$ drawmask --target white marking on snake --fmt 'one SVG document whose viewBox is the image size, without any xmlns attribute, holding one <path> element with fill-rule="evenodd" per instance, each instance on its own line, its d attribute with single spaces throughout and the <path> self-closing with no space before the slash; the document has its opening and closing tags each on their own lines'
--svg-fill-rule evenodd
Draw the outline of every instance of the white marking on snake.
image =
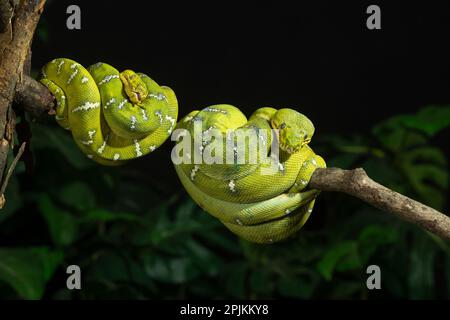
<svg viewBox="0 0 450 320">
<path fill-rule="evenodd" d="M 57 121 L 65 119 L 65 117 L 63 117 L 56 115 L 55 118 Z"/>
<path fill-rule="evenodd" d="M 52 63 L 56 63 L 57 61 L 57 59 L 54 59 L 50 62 Z"/>
<path fill-rule="evenodd" d="M 86 156 L 90 159 L 94 158 L 93 157 L 93 155 L 89 154 Z"/>
<path fill-rule="evenodd" d="M 285 212 L 286 215 L 292 212 L 291 211 L 290 209 L 286 209 Z"/>
<path fill-rule="evenodd" d="M 96 130 L 95 129 L 93 130 L 88 131 L 89 138 L 92 139 L 94 134 L 96 133 Z"/>
<path fill-rule="evenodd" d="M 130 129 L 133 130 L 137 127 L 135 126 L 137 121 L 136 117 L 132 115 L 130 118 L 131 120 L 131 124 Z"/>
<path fill-rule="evenodd" d="M 308 182 L 302 179 L 300 181 L 303 185 L 307 185 Z"/>
<path fill-rule="evenodd" d="M 112 104 L 112 103 L 116 102 L 115 98 L 114 97 L 110 99 L 104 106 L 105 109 L 108 109 L 106 108 Z"/>
<path fill-rule="evenodd" d="M 171 133 L 173 128 L 175 124 L 175 119 L 168 115 L 165 116 L 166 120 L 168 120 L 171 124 L 170 128 L 168 130 L 169 135 Z"/>
<path fill-rule="evenodd" d="M 120 158 L 120 156 L 117 152 L 115 155 L 114 153 L 113 160 L 116 161 Z"/>
<path fill-rule="evenodd" d="M 193 182 L 197 171 L 199 170 L 199 166 L 197 165 L 195 165 L 192 170 L 190 176 L 190 177 Z"/>
<path fill-rule="evenodd" d="M 309 214 L 310 213 L 312 212 L 312 209 L 309 209 L 307 210 Z"/>
<path fill-rule="evenodd" d="M 67 84 L 70 84 L 74 78 L 78 73 L 78 69 L 76 69 L 70 76 L 67 82 Z"/>
<path fill-rule="evenodd" d="M 282 163 L 278 162 L 278 169 L 283 172 L 284 172 L 284 167 Z"/>
<path fill-rule="evenodd" d="M 159 119 L 161 125 L 163 120 L 162 114 L 160 110 L 156 110 L 158 111 L 155 111 L 155 114 Z"/>
<path fill-rule="evenodd" d="M 67 84 L 70 84 L 74 78 L 78 73 L 77 64 L 73 63 L 75 64 L 73 64 L 69 67 L 76 70 L 70 75 L 70 76 L 67 82 Z"/>
<path fill-rule="evenodd" d="M 107 83 L 113 79 L 119 78 L 119 75 L 108 75 L 104 77 L 98 84 L 98 86 L 103 85 L 101 84 Z"/>
<path fill-rule="evenodd" d="M 152 152 L 157 148 L 155 147 L 157 146 L 153 145 L 149 147 L 150 151 L 151 152 Z"/>
<path fill-rule="evenodd" d="M 102 145 L 98 148 L 97 152 L 100 154 L 102 154 L 106 146 L 106 141 L 104 141 Z"/>
<path fill-rule="evenodd" d="M 231 192 L 235 192 L 236 190 L 235 186 L 236 187 L 234 180 L 230 180 L 228 185 L 230 189 Z"/>
<path fill-rule="evenodd" d="M 93 144 L 93 140 L 80 140 L 80 142 L 84 145 L 89 145 Z"/>
<path fill-rule="evenodd" d="M 236 223 L 242 226 L 243 224 L 239 219 L 235 219 Z"/>
<path fill-rule="evenodd" d="M 141 108 L 142 116 L 143 120 L 146 121 L 148 120 L 148 117 L 146 113 L 146 110 L 142 109 Z"/>
<path fill-rule="evenodd" d="M 186 116 L 184 120 L 182 121 L 184 122 L 188 122 L 192 120 L 193 118 L 193 116 Z"/>
<path fill-rule="evenodd" d="M 208 107 L 204 109 L 204 111 L 209 112 L 217 112 L 225 114 L 227 114 L 227 111 L 211 107 Z"/>
<path fill-rule="evenodd" d="M 317 163 L 315 159 L 313 158 L 311 161 L 311 163 L 315 166 L 317 166 Z"/>
<path fill-rule="evenodd" d="M 62 94 L 61 99 L 65 100 L 67 98 L 65 97 L 67 96 L 63 95 Z"/>
<path fill-rule="evenodd" d="M 85 111 L 92 109 L 98 108 L 100 105 L 100 103 L 98 102 L 91 102 L 87 101 L 86 103 L 73 109 L 72 112 Z"/>
<path fill-rule="evenodd" d="M 61 69 L 62 65 L 66 62 L 64 60 L 60 60 L 62 61 L 58 64 L 57 71 L 57 75 L 59 75 L 61 71 Z"/>
<path fill-rule="evenodd" d="M 91 67 L 94 69 L 98 68 L 99 67 L 103 64 L 102 62 L 98 62 L 96 63 Z"/>
<path fill-rule="evenodd" d="M 142 152 L 141 151 L 139 142 L 136 140 L 134 141 L 135 145 L 135 149 L 137 157 L 142 156 Z"/>
<path fill-rule="evenodd" d="M 156 94 L 149 94 L 148 96 L 156 99 L 160 101 L 166 99 L 166 96 L 164 94 L 160 93 Z"/>
<path fill-rule="evenodd" d="M 89 78 L 85 76 L 83 76 L 81 80 L 81 84 L 82 82 L 83 84 L 87 82 L 88 82 Z"/>
<path fill-rule="evenodd" d="M 128 101 L 127 99 L 124 99 L 118 106 L 119 109 L 122 109 L 123 107 Z"/>
</svg>

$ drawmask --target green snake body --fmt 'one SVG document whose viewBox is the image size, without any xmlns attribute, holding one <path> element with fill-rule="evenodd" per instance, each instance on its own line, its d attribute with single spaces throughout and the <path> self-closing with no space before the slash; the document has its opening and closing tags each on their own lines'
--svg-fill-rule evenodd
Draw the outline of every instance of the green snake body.
<svg viewBox="0 0 450 320">
<path fill-rule="evenodd" d="M 319 191 L 307 187 L 312 174 L 316 168 L 326 166 L 325 161 L 308 146 L 315 129 L 310 120 L 295 110 L 289 109 L 259 108 L 249 119 L 237 108 L 230 105 L 214 105 L 199 111 L 192 111 L 177 124 L 178 104 L 174 93 L 169 87 L 161 86 L 144 74 L 127 70 L 120 72 L 108 64 L 98 63 L 85 68 L 73 60 L 61 58 L 47 63 L 43 68 L 41 81 L 56 98 L 56 120 L 64 128 L 70 130 L 77 145 L 88 157 L 103 165 L 117 165 L 154 151 L 170 136 L 175 128 L 186 130 L 193 135 L 196 123 L 200 122 L 203 134 L 213 129 L 222 133 L 255 130 L 259 132 L 278 129 L 276 137 L 269 134 L 262 140 L 269 151 L 273 141 L 279 142 L 279 161 L 275 167 L 270 163 L 248 161 L 259 149 L 251 149 L 248 140 L 239 147 L 246 151 L 244 162 L 238 162 L 235 158 L 232 163 L 200 163 L 192 162 L 175 164 L 176 171 L 184 187 L 196 203 L 206 211 L 221 221 L 228 229 L 247 240 L 259 243 L 270 243 L 286 239 L 300 229 L 310 216 Z"/>
<path fill-rule="evenodd" d="M 263 168 L 268 169 L 270 165 L 265 163 L 247 164 L 197 164 L 181 163 L 174 166 L 184 187 L 197 204 L 220 221 L 233 232 L 247 240 L 259 243 L 270 243 L 286 239 L 301 228 L 311 213 L 319 190 L 307 190 L 309 179 L 316 168 L 326 166 L 324 160 L 313 152 L 308 144 L 314 132 L 313 124 L 303 115 L 291 109 L 260 108 L 248 120 L 237 108 L 230 105 L 215 105 L 199 111 L 193 111 L 180 121 L 177 128 L 186 129 L 193 135 L 195 121 L 201 120 L 204 133 L 213 127 L 223 132 L 227 129 L 257 128 L 259 130 L 271 128 L 279 130 L 280 158 L 279 166 L 270 174 L 261 174 Z"/>
<path fill-rule="evenodd" d="M 84 154 L 95 161 L 105 165 L 117 165 L 129 160 L 143 156 L 155 150 L 170 136 L 176 124 L 178 112 L 178 104 L 174 92 L 168 87 L 160 86 L 147 75 L 127 70 L 121 73 L 113 67 L 105 63 L 97 63 L 86 68 L 71 59 L 59 58 L 51 61 L 43 67 L 41 83 L 45 85 L 56 98 L 56 120 L 64 128 L 70 130 L 75 141 Z"/>
</svg>

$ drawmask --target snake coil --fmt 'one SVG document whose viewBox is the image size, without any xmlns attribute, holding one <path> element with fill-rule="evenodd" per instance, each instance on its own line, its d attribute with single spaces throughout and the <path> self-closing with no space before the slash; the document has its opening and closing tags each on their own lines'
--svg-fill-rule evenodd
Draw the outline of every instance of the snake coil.
<svg viewBox="0 0 450 320">
<path fill-rule="evenodd" d="M 75 61 L 64 58 L 57 58 L 46 64 L 43 68 L 41 81 L 50 91 L 56 99 L 56 120 L 63 128 L 70 130 L 77 145 L 88 157 L 99 163 L 106 165 L 114 165 L 121 164 L 129 160 L 143 156 L 155 150 L 170 136 L 176 124 L 178 112 L 178 104 L 174 92 L 168 87 L 160 86 L 147 75 L 127 70 L 120 72 L 113 67 L 105 63 L 97 63 L 85 68 Z"/>
<path fill-rule="evenodd" d="M 225 134 L 228 129 L 235 132 L 239 129 L 266 130 L 277 129 L 278 135 L 272 139 L 278 139 L 279 149 L 279 161 L 277 166 L 262 162 L 251 164 L 247 162 L 238 163 L 235 158 L 232 164 L 182 163 L 175 164 L 175 168 L 181 182 L 194 201 L 207 212 L 218 219 L 230 230 L 241 237 L 250 241 L 260 243 L 270 243 L 283 240 L 291 236 L 302 227 L 310 215 L 319 191 L 306 188 L 315 168 L 326 166 L 325 161 L 312 150 L 308 145 L 314 132 L 314 126 L 307 117 L 292 109 L 260 108 L 248 120 L 238 108 L 230 105 L 214 105 L 199 111 L 193 111 L 180 121 L 177 128 L 187 130 L 191 136 L 195 135 L 195 124 L 200 122 L 202 133 L 208 133 L 214 128 Z M 267 135 L 266 145 L 272 145 L 270 139 L 271 135 Z M 258 150 L 245 147 L 249 154 Z M 202 144 L 199 149 L 206 150 L 206 144 Z M 182 154 L 189 158 L 193 157 L 189 154 Z M 178 151 L 188 152 L 180 148 Z M 178 141 L 178 146 L 184 139 Z"/>
</svg>

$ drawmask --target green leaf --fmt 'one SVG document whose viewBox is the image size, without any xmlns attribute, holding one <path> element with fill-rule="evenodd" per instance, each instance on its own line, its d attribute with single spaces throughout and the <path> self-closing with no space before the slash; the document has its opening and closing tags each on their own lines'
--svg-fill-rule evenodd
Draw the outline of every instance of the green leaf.
<svg viewBox="0 0 450 320">
<path fill-rule="evenodd" d="M 80 181 L 76 181 L 70 183 L 63 186 L 59 192 L 59 198 L 61 202 L 72 207 L 81 211 L 87 210 L 95 207 L 96 200 L 95 199 L 95 192 L 85 183 Z"/>
<path fill-rule="evenodd" d="M 164 258 L 160 256 L 150 255 L 146 255 L 143 262 L 145 273 L 150 277 L 156 280 L 176 284 L 184 283 L 194 278 L 199 275 L 200 271 L 195 265 L 190 257 L 182 257 Z"/>
<path fill-rule="evenodd" d="M 117 221 L 136 221 L 138 222 L 142 220 L 137 216 L 135 214 L 122 212 L 115 212 L 104 209 L 96 208 L 87 211 L 83 213 L 83 217 L 79 221 L 85 222 L 100 221 L 104 222 Z"/>
<path fill-rule="evenodd" d="M 224 277 L 223 281 L 225 282 L 225 289 L 229 295 L 233 298 L 241 299 L 245 298 L 245 282 L 247 270 L 247 266 L 241 261 L 237 261 L 226 265 L 223 271 L 222 276 Z"/>
<path fill-rule="evenodd" d="M 49 250 L 45 247 L 37 247 L 33 248 L 0 248 L 0 280 L 9 284 L 22 298 L 29 299 L 40 299 L 44 293 L 46 284 L 53 274 L 58 265 L 61 263 L 63 257 L 62 252 Z"/>
<path fill-rule="evenodd" d="M 68 131 L 65 132 L 61 127 L 51 126 L 34 123 L 32 126 L 33 138 L 33 149 L 50 148 L 58 150 L 68 162 L 74 167 L 78 169 L 83 169 L 94 166 L 95 164 L 92 160 L 88 159 L 76 145 L 71 135 Z"/>
<path fill-rule="evenodd" d="M 51 235 L 53 242 L 58 246 L 66 246 L 72 243 L 75 239 L 77 234 L 78 226 L 76 219 L 68 212 L 56 207 L 49 196 L 46 194 L 41 194 L 38 199 L 38 207 L 40 211 L 43 215 L 45 219 Z"/>
<path fill-rule="evenodd" d="M 344 241 L 333 246 L 325 252 L 324 256 L 320 259 L 316 266 L 318 270 L 326 280 L 331 280 L 334 270 L 343 271 L 355 269 L 361 265 L 357 250 L 357 242 L 351 241 Z"/>
<path fill-rule="evenodd" d="M 363 264 L 367 264 L 369 259 L 375 252 L 379 247 L 384 245 L 391 244 L 395 243 L 398 237 L 398 233 L 396 229 L 392 227 L 383 226 L 375 225 L 368 225 L 363 229 L 359 235 L 358 240 L 359 247 L 358 250 Z"/>
<path fill-rule="evenodd" d="M 450 106 L 429 106 L 422 109 L 415 115 L 405 116 L 401 118 L 402 122 L 405 126 L 405 127 L 419 130 L 425 133 L 429 136 L 433 136 L 434 135 L 441 130 L 450 126 Z"/>
<path fill-rule="evenodd" d="M 412 245 L 410 253 L 410 262 L 411 268 L 409 269 L 408 282 L 410 294 L 410 298 L 415 299 L 431 299 L 435 298 L 434 294 L 434 263 L 437 251 L 437 246 L 428 238 L 420 236 L 416 236 L 415 240 Z"/>
<path fill-rule="evenodd" d="M 277 287 L 280 294 L 290 298 L 307 299 L 311 298 L 318 283 L 317 275 L 315 276 L 307 276 L 303 275 L 295 276 L 282 275 L 278 281 Z"/>
</svg>

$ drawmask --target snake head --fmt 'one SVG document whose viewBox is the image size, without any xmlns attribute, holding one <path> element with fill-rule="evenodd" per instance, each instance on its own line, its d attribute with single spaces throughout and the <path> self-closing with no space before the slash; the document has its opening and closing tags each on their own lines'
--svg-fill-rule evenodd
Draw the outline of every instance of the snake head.
<svg viewBox="0 0 450 320">
<path fill-rule="evenodd" d="M 128 97 L 133 104 L 139 104 L 145 100 L 148 94 L 147 88 L 145 84 L 138 74 L 131 70 L 125 70 L 118 75 L 123 84 L 125 92 Z"/>
<path fill-rule="evenodd" d="M 279 109 L 271 118 L 271 124 L 273 129 L 278 129 L 279 147 L 284 151 L 290 154 L 298 152 L 302 147 L 310 142 L 314 132 L 314 126 L 310 120 L 304 115 L 292 109 Z"/>
</svg>

